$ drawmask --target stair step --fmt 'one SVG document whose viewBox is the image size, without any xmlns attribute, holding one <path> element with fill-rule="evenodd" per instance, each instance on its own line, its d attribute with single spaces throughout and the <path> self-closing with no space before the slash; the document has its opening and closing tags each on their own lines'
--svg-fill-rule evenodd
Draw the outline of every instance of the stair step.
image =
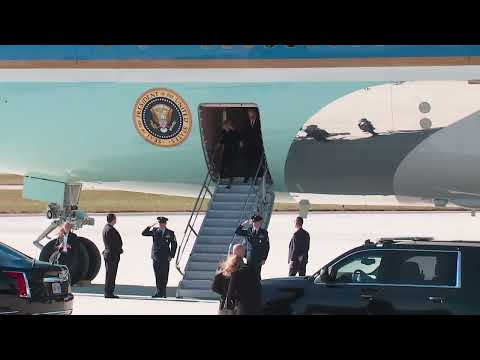
<svg viewBox="0 0 480 360">
<path fill-rule="evenodd" d="M 243 203 L 248 199 L 249 202 L 254 202 L 256 201 L 255 196 L 248 196 L 248 193 L 218 193 L 216 192 L 213 196 L 213 200 L 214 202 L 218 201 L 239 202 Z"/>
<path fill-rule="evenodd" d="M 191 257 L 188 262 L 185 270 L 186 272 L 191 271 L 208 271 L 213 272 L 217 271 L 219 265 L 219 261 L 209 262 L 202 261 L 200 262 L 196 261 L 192 261 Z"/>
<path fill-rule="evenodd" d="M 212 245 L 208 244 L 204 245 L 205 244 L 196 243 L 193 249 L 194 254 L 195 253 L 210 253 L 221 254 L 225 254 L 227 253 L 229 244 L 225 243 L 226 244 L 216 244 Z"/>
<path fill-rule="evenodd" d="M 216 188 L 215 192 L 218 193 L 231 193 L 229 194 L 236 193 L 247 194 L 255 190 L 250 187 L 250 185 L 238 184 L 232 184 L 231 188 L 229 189 L 226 188 L 226 185 L 221 185 Z"/>
<path fill-rule="evenodd" d="M 214 228 L 220 227 L 222 228 L 227 227 L 232 229 L 236 229 L 239 224 L 239 220 L 237 219 L 212 218 L 214 219 L 207 217 L 204 221 L 204 227 L 216 227 Z"/>
<path fill-rule="evenodd" d="M 194 289 L 211 290 L 212 280 L 182 280 L 179 285 L 180 288 L 185 289 Z"/>
<path fill-rule="evenodd" d="M 240 222 L 239 220 L 243 213 L 243 211 L 241 210 L 216 210 L 210 209 L 207 214 L 205 218 L 206 219 L 234 219 L 238 222 Z"/>
<path fill-rule="evenodd" d="M 177 290 L 177 297 L 180 298 L 186 298 L 212 300 L 217 300 L 221 297 L 219 295 L 210 290 L 194 289 L 185 289 L 178 287 Z"/>
<path fill-rule="evenodd" d="M 216 271 L 189 271 L 185 272 L 184 280 L 211 280 L 214 278 Z"/>
<path fill-rule="evenodd" d="M 228 244 L 232 241 L 233 233 L 232 233 L 228 235 L 206 235 L 202 234 L 197 238 L 196 243 L 196 244 L 200 245 L 207 245 L 214 244 L 218 245 L 223 244 Z"/>
<path fill-rule="evenodd" d="M 234 202 L 220 201 L 216 201 L 218 202 L 213 202 L 210 206 L 210 210 L 219 210 L 219 211 L 223 210 L 238 211 L 242 212 L 245 208 L 245 206 L 244 202 Z M 256 207 L 256 203 L 251 202 L 253 203 L 248 203 L 246 207 L 246 211 L 249 212 L 253 211 Z"/>
<path fill-rule="evenodd" d="M 218 267 L 218 265 L 221 261 L 225 259 L 227 255 L 228 247 L 226 251 L 222 254 L 223 253 L 191 253 L 189 260 L 189 261 L 196 262 L 209 262 L 216 263 Z"/>
<path fill-rule="evenodd" d="M 208 236 L 213 235 L 222 235 L 226 237 L 232 237 L 234 233 L 236 228 L 232 227 L 203 227 L 199 235 L 201 236 L 208 235 Z"/>
</svg>

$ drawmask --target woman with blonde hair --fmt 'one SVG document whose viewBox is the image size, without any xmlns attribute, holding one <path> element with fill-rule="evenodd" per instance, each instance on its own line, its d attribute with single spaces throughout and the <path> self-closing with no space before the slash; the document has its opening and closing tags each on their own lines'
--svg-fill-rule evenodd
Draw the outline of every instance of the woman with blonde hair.
<svg viewBox="0 0 480 360">
<path fill-rule="evenodd" d="M 243 262 L 245 254 L 245 250 L 242 245 L 238 244 L 233 247 L 232 254 L 221 264 L 212 284 L 212 290 L 221 295 L 219 310 L 219 315 L 234 315 L 255 314 L 259 312 L 261 305 L 261 285 L 259 280 L 254 271 Z"/>
</svg>

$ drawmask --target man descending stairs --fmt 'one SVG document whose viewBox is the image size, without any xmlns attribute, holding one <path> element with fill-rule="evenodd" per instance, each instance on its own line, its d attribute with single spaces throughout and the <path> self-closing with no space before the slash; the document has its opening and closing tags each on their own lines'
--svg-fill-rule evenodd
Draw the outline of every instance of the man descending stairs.
<svg viewBox="0 0 480 360">
<path fill-rule="evenodd" d="M 208 299 L 218 299 L 218 295 L 211 291 L 211 284 L 220 262 L 227 256 L 230 245 L 235 235 L 235 231 L 240 223 L 258 211 L 260 199 L 256 195 L 261 185 L 244 184 L 242 179 L 236 179 L 228 190 L 226 185 L 217 185 L 209 204 L 208 210 L 205 216 L 184 271 L 184 276 L 177 289 L 177 297 Z M 269 205 L 262 215 L 266 225 L 269 221 L 273 204 L 273 196 L 269 196 Z"/>
</svg>

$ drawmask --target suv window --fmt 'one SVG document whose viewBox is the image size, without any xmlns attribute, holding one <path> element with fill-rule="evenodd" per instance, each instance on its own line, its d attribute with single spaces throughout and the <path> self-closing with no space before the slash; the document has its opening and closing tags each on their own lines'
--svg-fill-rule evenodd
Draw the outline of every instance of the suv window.
<svg viewBox="0 0 480 360">
<path fill-rule="evenodd" d="M 394 284 L 434 286 L 456 286 L 457 278 L 457 252 L 435 251 L 399 251 L 394 252 L 392 258 L 389 262 L 391 271 L 388 277 L 388 282 Z"/>
<path fill-rule="evenodd" d="M 332 267 L 331 274 L 335 283 L 378 283 L 382 278 L 382 274 L 384 261 L 387 254 L 382 251 L 362 251 L 352 255 L 342 260 L 337 264 Z"/>
</svg>

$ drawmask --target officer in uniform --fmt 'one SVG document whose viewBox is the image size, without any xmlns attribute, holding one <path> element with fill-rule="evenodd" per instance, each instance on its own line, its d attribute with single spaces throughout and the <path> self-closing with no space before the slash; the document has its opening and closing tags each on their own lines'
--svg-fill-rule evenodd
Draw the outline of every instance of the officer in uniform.
<svg viewBox="0 0 480 360">
<path fill-rule="evenodd" d="M 270 249 L 268 231 L 261 228 L 262 217 L 258 215 L 254 215 L 250 220 L 247 220 L 240 224 L 236 230 L 235 233 L 245 238 L 243 244 L 247 249 L 247 265 L 252 267 L 255 271 L 259 279 L 261 279 L 261 268 L 265 263 Z M 251 224 L 252 226 L 247 229 L 243 229 L 246 224 Z"/>
<path fill-rule="evenodd" d="M 156 281 L 157 293 L 151 297 L 156 298 L 162 297 L 166 299 L 166 290 L 168 279 L 170 261 L 174 258 L 177 248 L 177 244 L 174 232 L 171 230 L 166 228 L 166 224 L 168 220 L 166 217 L 157 217 L 159 227 L 156 227 L 156 223 L 146 228 L 142 233 L 143 236 L 153 236 L 153 242 L 151 254 Z"/>
</svg>

